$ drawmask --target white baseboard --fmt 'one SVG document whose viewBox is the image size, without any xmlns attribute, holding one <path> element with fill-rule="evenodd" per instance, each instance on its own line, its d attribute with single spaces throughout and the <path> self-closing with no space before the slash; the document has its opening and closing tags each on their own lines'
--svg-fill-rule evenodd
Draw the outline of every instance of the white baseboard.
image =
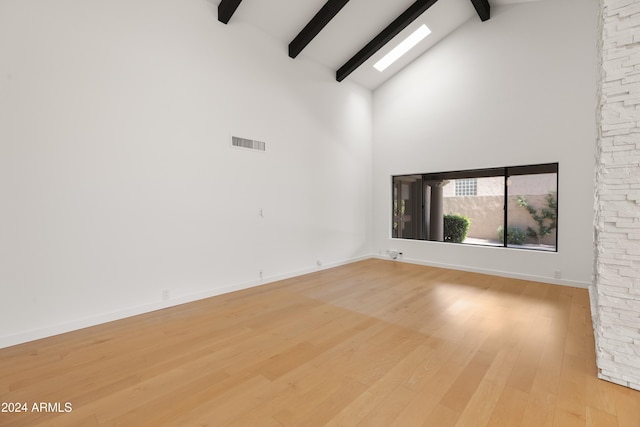
<svg viewBox="0 0 640 427">
<path fill-rule="evenodd" d="M 322 266 L 316 266 L 282 274 L 266 277 L 261 280 L 257 280 L 221 287 L 208 291 L 190 295 L 173 298 L 165 301 L 155 302 L 139 306 L 118 310 L 64 323 L 26 331 L 16 334 L 0 337 L 0 348 L 4 348 L 69 332 L 159 310 L 220 295 L 267 284 L 307 274 L 326 269 L 348 264 L 370 258 L 368 255 L 326 264 Z"/>
<path fill-rule="evenodd" d="M 433 262 L 422 260 L 417 260 L 404 257 L 394 260 L 394 262 L 402 262 L 419 265 L 470 272 L 510 278 L 558 285 L 588 289 L 591 283 L 561 279 L 542 276 L 530 275 L 513 272 L 478 268 L 461 265 Z M 389 256 L 376 254 L 371 257 L 389 260 Z"/>
</svg>

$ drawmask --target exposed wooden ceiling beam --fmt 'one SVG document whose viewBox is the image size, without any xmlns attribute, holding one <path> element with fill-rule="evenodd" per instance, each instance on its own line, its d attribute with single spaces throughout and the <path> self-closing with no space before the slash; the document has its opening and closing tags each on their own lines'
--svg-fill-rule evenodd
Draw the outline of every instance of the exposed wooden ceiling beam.
<svg viewBox="0 0 640 427">
<path fill-rule="evenodd" d="M 336 73 L 336 77 L 337 81 L 341 81 L 354 71 L 411 23 L 430 7 L 438 0 L 418 0 L 390 24 L 340 68 Z M 481 0 L 471 0 L 475 2 Z"/>
<path fill-rule="evenodd" d="M 296 58 L 297 56 L 319 33 L 336 15 L 348 2 L 350 0 L 328 0 L 324 5 L 308 23 L 289 45 L 289 56 L 292 58 Z"/>
<path fill-rule="evenodd" d="M 218 7 L 218 20 L 223 23 L 227 24 L 238 7 L 242 0 L 222 0 Z"/>
<path fill-rule="evenodd" d="M 488 1 L 489 0 L 471 0 L 471 1 L 477 12 L 482 21 L 487 21 L 490 17 L 490 5 Z"/>
</svg>

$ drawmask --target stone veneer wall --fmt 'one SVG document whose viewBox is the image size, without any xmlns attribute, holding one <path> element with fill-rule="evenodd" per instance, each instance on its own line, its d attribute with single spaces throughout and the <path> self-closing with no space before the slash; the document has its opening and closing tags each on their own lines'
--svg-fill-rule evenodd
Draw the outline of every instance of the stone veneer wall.
<svg viewBox="0 0 640 427">
<path fill-rule="evenodd" d="M 590 288 L 599 378 L 640 390 L 640 0 L 600 0 L 600 41 L 599 50 L 600 70 L 598 117 L 598 143 L 596 154 L 595 217 L 595 270 L 594 285 Z"/>
</svg>

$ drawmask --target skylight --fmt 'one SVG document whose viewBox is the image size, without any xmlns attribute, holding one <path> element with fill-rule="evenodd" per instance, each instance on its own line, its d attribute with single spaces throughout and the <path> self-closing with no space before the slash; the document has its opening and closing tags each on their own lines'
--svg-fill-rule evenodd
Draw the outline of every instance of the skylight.
<svg viewBox="0 0 640 427">
<path fill-rule="evenodd" d="M 431 33 L 431 30 L 424 24 L 415 31 L 377 62 L 374 64 L 374 68 L 381 72 L 383 71 L 401 57 L 415 46 L 422 40 Z"/>
</svg>

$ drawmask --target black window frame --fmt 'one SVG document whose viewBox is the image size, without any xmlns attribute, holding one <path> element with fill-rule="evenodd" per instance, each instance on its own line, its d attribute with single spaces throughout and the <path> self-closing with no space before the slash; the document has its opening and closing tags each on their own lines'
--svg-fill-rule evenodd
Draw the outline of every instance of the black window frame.
<svg viewBox="0 0 640 427">
<path fill-rule="evenodd" d="M 555 242 L 554 249 L 538 249 L 531 247 L 521 247 L 510 245 L 507 241 L 507 232 L 503 234 L 502 246 L 465 243 L 458 243 L 476 246 L 497 247 L 538 251 L 557 253 L 559 249 L 558 243 L 559 237 L 558 217 L 559 185 L 559 162 L 541 164 L 475 169 L 430 173 L 419 173 L 396 175 L 391 176 L 392 193 L 391 214 L 391 238 L 413 240 L 430 241 L 440 243 L 454 243 L 456 242 L 431 240 L 425 238 L 423 224 L 417 225 L 420 232 L 419 237 L 400 237 L 394 236 L 394 223 L 397 219 L 395 185 L 396 179 L 409 178 L 413 179 L 418 178 L 423 188 L 427 182 L 472 178 L 502 177 L 504 182 L 503 223 L 503 229 L 508 230 L 508 199 L 510 195 L 508 189 L 509 177 L 527 175 L 548 174 L 552 173 L 556 175 L 556 187 L 555 191 L 556 209 Z M 423 195 L 422 200 L 416 202 L 421 208 L 423 217 L 426 205 Z M 424 190 L 420 193 L 424 195 Z"/>
</svg>

